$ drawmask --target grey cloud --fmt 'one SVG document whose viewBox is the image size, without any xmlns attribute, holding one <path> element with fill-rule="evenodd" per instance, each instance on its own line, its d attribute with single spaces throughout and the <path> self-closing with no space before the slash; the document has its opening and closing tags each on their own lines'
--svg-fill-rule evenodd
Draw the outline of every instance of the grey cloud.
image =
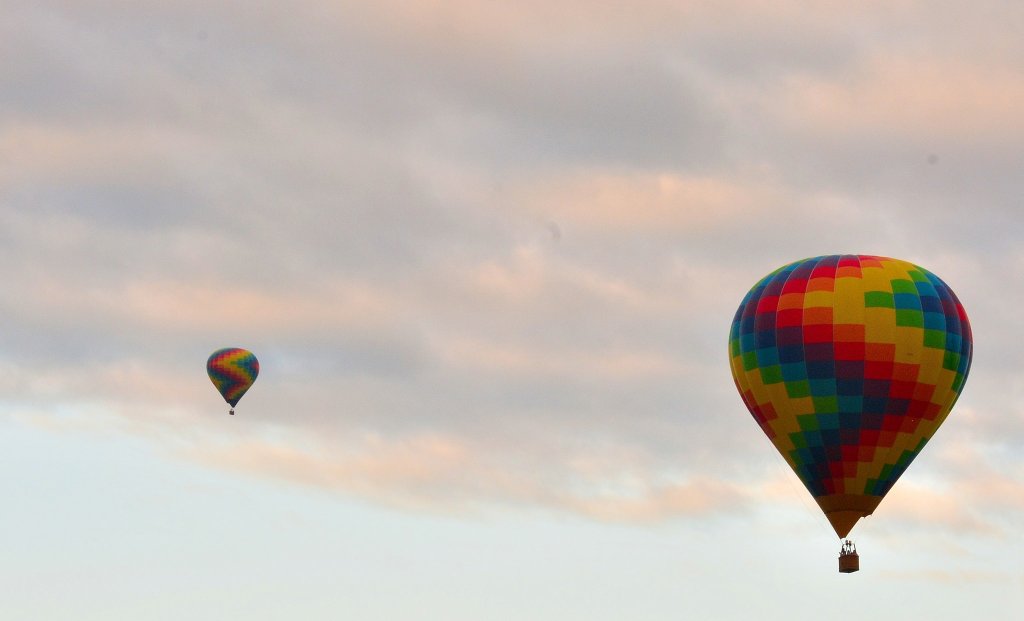
<svg viewBox="0 0 1024 621">
<path fill-rule="evenodd" d="M 635 27 L 604 16 L 567 38 L 540 23 L 531 36 L 463 24 L 461 31 L 410 23 L 373 7 L 303 4 L 290 11 L 266 2 L 250 13 L 228 3 L 121 5 L 101 3 L 19 10 L 2 32 L 0 52 L 23 52 L 0 73 L 11 84 L 0 100 L 0 210 L 0 271 L 8 291 L 0 306 L 10 324 L 0 337 L 1 361 L 62 388 L 51 393 L 26 380 L 11 390 L 11 398 L 29 403 L 100 403 L 116 413 L 151 399 L 152 425 L 128 428 L 161 444 L 179 422 L 223 413 L 201 370 L 208 351 L 223 345 L 250 346 L 264 361 L 263 375 L 242 407 L 256 429 L 290 429 L 299 439 L 323 438 L 338 455 L 321 463 L 316 453 L 262 451 L 252 471 L 316 478 L 318 463 L 330 472 L 366 448 L 345 444 L 348 437 L 445 438 L 423 450 L 465 449 L 466 467 L 518 470 L 522 477 L 490 492 L 479 482 L 439 477 L 429 489 L 434 496 L 507 497 L 595 515 L 639 516 L 656 504 L 690 515 L 674 489 L 708 495 L 684 483 L 712 471 L 726 493 L 708 504 L 729 511 L 744 504 L 731 488 L 776 456 L 733 392 L 724 343 L 735 306 L 755 280 L 787 261 L 830 252 L 875 252 L 913 259 L 949 280 L 977 323 L 978 361 L 961 405 L 978 412 L 979 435 L 1020 439 L 1024 428 L 1009 396 L 1019 392 L 1014 344 L 1017 270 L 1016 139 L 984 145 L 949 136 L 931 141 L 871 128 L 860 134 L 803 130 L 782 113 L 786 83 L 796 75 L 841 82 L 857 68 L 865 42 L 853 31 L 825 41 L 846 22 L 834 16 L 751 18 L 739 32 L 677 16 L 637 39 Z M 615 208 L 655 213 L 638 225 L 599 224 L 585 203 L 602 199 L 601 184 L 565 194 L 582 208 L 562 211 L 537 187 L 561 189 L 595 175 L 625 180 Z M 698 218 L 705 206 L 685 193 L 654 205 L 659 174 L 671 181 L 710 180 L 746 201 L 727 216 Z M 616 506 L 570 493 L 582 481 L 597 488 L 619 468 L 643 482 L 650 501 Z M 380 477 L 334 487 L 392 501 L 414 493 L 407 482 Z M 219 429 L 184 452 L 210 463 L 243 468 L 233 456 L 216 453 Z M 595 471 L 574 479 L 574 466 Z"/>
</svg>

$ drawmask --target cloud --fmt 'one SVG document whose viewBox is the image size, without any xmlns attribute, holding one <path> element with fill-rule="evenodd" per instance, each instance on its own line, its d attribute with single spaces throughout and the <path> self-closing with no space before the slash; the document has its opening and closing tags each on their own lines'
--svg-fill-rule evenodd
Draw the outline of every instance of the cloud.
<svg viewBox="0 0 1024 621">
<path fill-rule="evenodd" d="M 975 514 L 976 509 L 969 507 L 967 498 L 948 491 L 935 491 L 923 486 L 916 486 L 906 481 L 901 481 L 886 498 L 874 517 L 889 522 L 889 528 L 898 529 L 898 524 L 909 525 L 917 529 L 925 527 L 956 532 L 989 535 L 1001 534 L 994 526 L 984 518 Z"/>
<path fill-rule="evenodd" d="M 1024 99 L 1024 77 L 1014 67 L 985 65 L 957 58 L 938 58 L 929 55 L 917 57 L 872 57 L 841 79 L 795 78 L 783 86 L 788 95 L 782 102 L 790 128 L 820 135 L 834 135 L 849 139 L 867 134 L 883 135 L 932 147 L 952 142 L 960 145 L 1013 143 L 1019 139 L 1024 127 L 1015 111 Z"/>
<path fill-rule="evenodd" d="M 195 447 L 188 451 L 188 458 L 216 466 L 290 481 L 313 487 L 352 494 L 401 508 L 450 513 L 486 511 L 488 506 L 514 504 L 529 507 L 539 506 L 568 511 L 601 520 L 637 522 L 659 521 L 687 516 L 706 517 L 746 505 L 745 491 L 724 482 L 702 479 L 652 485 L 646 475 L 628 464 L 570 453 L 556 468 L 547 463 L 541 471 L 503 463 L 505 451 L 489 455 L 484 447 L 474 447 L 456 438 L 429 434 L 396 440 L 369 434 L 353 442 L 348 448 L 322 446 L 313 450 L 296 450 L 294 440 L 286 444 L 247 439 L 231 446 Z"/>
<path fill-rule="evenodd" d="M 561 176 L 556 187 L 540 187 L 529 202 L 530 208 L 555 220 L 579 229 L 594 229 L 622 234 L 649 233 L 657 232 L 683 237 L 697 237 L 730 229 L 739 221 L 761 217 L 779 203 L 779 192 L 767 183 L 755 185 L 747 181 L 698 176 L 684 176 L 676 174 L 626 173 L 580 174 L 576 178 Z"/>
<path fill-rule="evenodd" d="M 448 343 L 446 349 L 440 353 L 450 364 L 478 370 L 485 369 L 518 375 L 533 374 L 549 378 L 569 378 L 581 375 L 613 382 L 643 378 L 648 379 L 678 377 L 687 373 L 687 369 L 679 362 L 660 352 L 647 353 L 630 350 L 619 352 L 596 353 L 592 351 L 575 352 L 567 351 L 563 348 L 527 348 L 516 345 L 503 345 L 474 341 Z"/>
<path fill-rule="evenodd" d="M 944 427 L 925 450 L 927 454 L 916 461 L 884 500 L 876 514 L 887 530 L 894 532 L 909 528 L 918 533 L 924 530 L 936 530 L 1002 539 L 1013 535 L 1015 525 L 1024 511 L 1024 480 L 1014 458 L 1009 459 L 972 438 L 955 436 Z"/>
<path fill-rule="evenodd" d="M 754 281 L 787 261 L 832 252 L 874 253 L 911 259 L 945 277 L 968 305 L 979 345 L 973 374 L 950 425 L 964 453 L 915 467 L 879 511 L 902 525 L 994 535 L 1019 513 L 1021 414 L 1015 283 L 1023 265 L 1019 248 L 1019 32 L 980 9 L 897 3 L 658 2 L 621 7 L 590 3 L 423 2 L 254 4 L 84 2 L 12 8 L 0 29 L 0 56 L 20 59 L 0 69 L 0 206 L 0 310 L 8 322 L 0 337 L 0 385 L 17 416 L 59 428 L 86 420 L 146 438 L 187 459 L 406 507 L 535 505 L 611 520 L 641 521 L 744 512 L 753 497 L 774 507 L 793 505 L 792 488 L 762 470 L 774 455 L 741 405 L 727 373 L 724 339 L 737 304 Z M 265 367 L 232 428 L 202 370 L 206 355 L 221 345 L 248 346 Z"/>
</svg>

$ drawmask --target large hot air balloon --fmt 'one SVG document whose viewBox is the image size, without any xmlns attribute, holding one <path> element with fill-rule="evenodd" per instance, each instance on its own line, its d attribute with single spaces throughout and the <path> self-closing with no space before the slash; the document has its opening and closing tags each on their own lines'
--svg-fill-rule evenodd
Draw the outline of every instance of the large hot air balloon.
<svg viewBox="0 0 1024 621">
<path fill-rule="evenodd" d="M 781 267 L 759 281 L 742 301 L 731 326 L 729 348 L 732 374 L 743 401 L 759 425 L 810 492 L 841 539 L 845 538 L 860 518 L 870 515 L 946 418 L 962 390 L 972 359 L 971 329 L 965 311 L 951 289 L 933 273 L 906 261 L 865 255 L 830 255 L 801 260 Z"/>
<path fill-rule="evenodd" d="M 225 348 L 215 351 L 207 360 L 207 370 L 209 378 L 231 408 L 229 413 L 234 415 L 234 408 L 245 393 L 252 385 L 259 373 L 259 363 L 256 357 L 249 351 L 239 348 Z"/>
</svg>

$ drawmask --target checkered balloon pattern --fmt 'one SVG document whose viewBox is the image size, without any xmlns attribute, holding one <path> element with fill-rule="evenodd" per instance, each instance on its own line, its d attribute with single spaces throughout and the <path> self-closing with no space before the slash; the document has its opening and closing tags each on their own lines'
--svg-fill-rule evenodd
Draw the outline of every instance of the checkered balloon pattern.
<svg viewBox="0 0 1024 621">
<path fill-rule="evenodd" d="M 209 378 L 228 404 L 234 407 L 252 385 L 259 373 L 259 363 L 256 357 L 249 351 L 239 348 L 226 348 L 213 352 L 207 362 L 207 370 Z"/>
<path fill-rule="evenodd" d="M 963 307 L 951 289 L 933 273 L 903 260 L 863 255 L 829 255 L 794 262 L 771 273 L 755 285 L 742 301 L 731 325 L 729 346 L 732 374 L 744 402 L 751 414 L 828 516 L 840 537 L 844 537 L 856 520 L 871 513 L 946 418 L 964 386 L 972 358 L 971 329 Z"/>
</svg>

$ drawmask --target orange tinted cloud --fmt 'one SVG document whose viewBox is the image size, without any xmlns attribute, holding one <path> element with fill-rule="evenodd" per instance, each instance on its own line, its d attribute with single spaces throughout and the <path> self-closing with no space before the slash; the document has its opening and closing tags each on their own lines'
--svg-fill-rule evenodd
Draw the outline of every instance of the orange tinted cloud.
<svg viewBox="0 0 1024 621">
<path fill-rule="evenodd" d="M 853 137 L 867 133 L 903 136 L 929 142 L 954 140 L 969 144 L 979 142 L 1017 140 L 1024 134 L 1024 123 L 1019 112 L 1024 103 L 1024 75 L 1015 67 L 947 57 L 886 55 L 870 57 L 853 72 L 832 78 L 804 76 L 790 78 L 780 94 L 780 112 L 793 128 L 812 133 Z"/>
<path fill-rule="evenodd" d="M 640 231 L 656 231 L 681 234 L 703 234 L 736 225 L 737 219 L 766 212 L 779 202 L 780 191 L 768 183 L 713 176 L 696 176 L 671 173 L 609 173 L 578 175 L 536 188 L 527 203 L 531 210 L 559 222 L 582 228 L 625 232 Z"/>
<path fill-rule="evenodd" d="M 329 446 L 307 438 L 291 438 L 288 442 L 251 438 L 229 445 L 195 445 L 183 453 L 188 457 L 210 465 L 360 496 L 397 507 L 443 512 L 473 512 L 490 505 L 515 504 L 558 509 L 609 521 L 650 522 L 689 516 L 704 516 L 735 509 L 746 503 L 746 493 L 737 486 L 703 477 L 677 482 L 653 483 L 635 463 L 619 462 L 617 475 L 606 472 L 606 463 L 597 474 L 567 463 L 549 465 L 544 472 L 503 464 L 502 454 L 489 454 L 487 448 L 453 436 L 427 434 L 397 439 L 365 434 L 345 445 Z"/>
</svg>

